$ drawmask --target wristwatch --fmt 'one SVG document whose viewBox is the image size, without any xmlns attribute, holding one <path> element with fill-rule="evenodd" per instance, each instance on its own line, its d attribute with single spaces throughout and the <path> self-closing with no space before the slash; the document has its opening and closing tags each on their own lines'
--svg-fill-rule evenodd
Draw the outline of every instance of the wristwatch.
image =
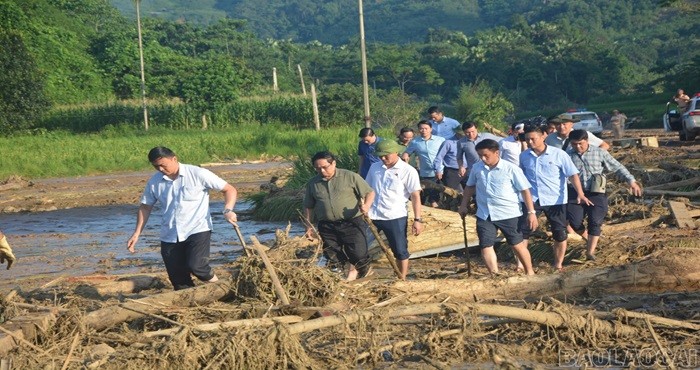
<svg viewBox="0 0 700 370">
<path fill-rule="evenodd" d="M 224 215 L 226 215 L 228 213 L 233 212 L 233 209 L 227 209 L 229 208 L 225 209 L 224 209 L 222 213 Z"/>
<path fill-rule="evenodd" d="M 422 224 L 422 219 L 420 218 L 414 218 L 414 222 L 421 222 Z"/>
<path fill-rule="evenodd" d="M 536 214 L 536 210 L 533 210 L 531 211 L 526 212 L 529 214 Z"/>
</svg>

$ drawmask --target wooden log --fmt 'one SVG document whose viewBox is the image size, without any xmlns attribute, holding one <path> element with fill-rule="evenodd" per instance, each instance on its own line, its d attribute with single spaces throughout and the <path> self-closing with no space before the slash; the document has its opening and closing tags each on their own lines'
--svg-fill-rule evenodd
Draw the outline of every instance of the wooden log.
<svg viewBox="0 0 700 370">
<path fill-rule="evenodd" d="M 678 191 L 662 190 L 651 190 L 643 189 L 643 195 L 656 196 L 667 196 L 682 197 L 689 198 L 700 197 L 700 190 L 687 192 Z"/>
<path fill-rule="evenodd" d="M 561 274 L 541 274 L 533 276 L 518 276 L 500 280 L 480 280 L 468 279 L 454 280 L 398 281 L 393 283 L 393 287 L 402 292 L 413 295 L 424 293 L 439 293 L 461 299 L 481 301 L 492 299 L 513 299 L 536 300 L 546 297 L 561 298 L 585 294 L 591 296 L 627 293 L 646 293 L 695 291 L 700 290 L 700 270 L 696 269 L 700 261 L 700 256 L 694 248 L 668 248 L 657 254 L 640 262 L 617 266 L 583 269 Z"/>
<path fill-rule="evenodd" d="M 502 131 L 496 128 L 490 124 L 486 122 L 482 122 L 483 125 L 485 129 L 495 135 L 503 137 L 507 137 L 508 135 Z"/>
<path fill-rule="evenodd" d="M 439 191 L 453 198 L 459 197 L 462 193 L 462 192 L 435 182 L 430 180 L 422 180 L 420 181 L 422 189 L 430 189 Z"/>
<path fill-rule="evenodd" d="M 545 312 L 500 305 L 473 303 L 460 303 L 460 309 L 473 309 L 477 314 L 518 320 L 536 323 L 553 327 L 566 327 L 578 330 L 584 330 L 588 325 L 590 319 L 582 315 L 574 314 L 565 316 L 558 312 Z M 353 323 L 362 319 L 367 320 L 373 317 L 375 313 L 371 311 L 357 311 L 351 313 L 320 318 L 290 325 L 288 329 L 291 334 L 297 334 L 334 326 Z M 453 310 L 450 306 L 442 303 L 426 303 L 394 308 L 386 314 L 390 318 L 430 314 L 444 314 Z M 632 327 L 619 324 L 615 325 L 603 320 L 591 319 L 597 322 L 596 331 L 600 333 L 621 335 L 626 336 L 637 335 L 638 331 Z"/>
<path fill-rule="evenodd" d="M 165 307 L 175 306 L 180 307 L 188 307 L 208 304 L 228 297 L 232 295 L 232 289 L 231 282 L 222 280 L 218 282 L 205 284 L 192 288 L 159 294 L 144 298 L 136 301 L 128 302 L 118 305 L 106 307 L 89 313 L 85 316 L 83 321 L 86 327 L 97 330 L 101 330 L 123 322 L 144 316 L 141 312 L 156 313 L 160 312 Z"/>
<path fill-rule="evenodd" d="M 700 177 L 696 177 L 683 180 L 667 183 L 651 186 L 645 187 L 644 191 L 649 190 L 662 190 L 675 189 L 683 187 L 693 186 L 699 184 L 700 184 Z"/>
<path fill-rule="evenodd" d="M 160 277 L 149 275 L 137 275 L 125 277 L 105 275 L 66 278 L 64 282 L 69 282 L 74 283 L 78 282 L 82 283 L 74 289 L 75 293 L 84 297 L 101 298 L 104 296 L 135 293 L 148 289 L 165 286 L 164 280 L 165 276 Z"/>
<path fill-rule="evenodd" d="M 304 319 L 299 316 L 291 315 L 278 317 L 247 319 L 222 322 L 201 324 L 193 326 L 192 329 L 202 331 L 216 331 L 224 329 L 247 327 L 267 327 L 279 324 L 290 324 L 300 322 Z M 176 328 L 166 329 L 143 333 L 144 337 L 167 336 L 175 334 L 183 328 L 178 327 Z"/>
<path fill-rule="evenodd" d="M 423 232 L 417 236 L 409 232 L 408 239 L 408 249 L 411 259 L 465 248 L 463 238 L 463 234 L 460 215 L 454 211 L 422 206 L 422 216 L 424 227 Z M 476 218 L 472 215 L 467 215 L 466 220 L 468 235 L 477 235 L 476 230 Z M 378 245 L 373 243 L 370 247 L 369 252 L 373 259 L 378 260 L 383 260 L 384 255 Z M 478 244 L 478 239 L 474 237 L 469 239 L 469 247 L 476 247 Z M 410 206 L 408 220 L 414 217 Z"/>
</svg>

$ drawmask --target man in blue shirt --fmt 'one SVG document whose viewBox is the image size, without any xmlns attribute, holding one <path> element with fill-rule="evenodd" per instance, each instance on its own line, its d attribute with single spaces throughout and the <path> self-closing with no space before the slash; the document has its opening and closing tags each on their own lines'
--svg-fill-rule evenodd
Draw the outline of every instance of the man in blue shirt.
<svg viewBox="0 0 700 370">
<path fill-rule="evenodd" d="M 532 187 L 531 193 L 535 206 L 535 212 L 543 211 L 549 222 L 553 240 L 554 260 L 553 267 L 559 271 L 563 269 L 563 262 L 567 246 L 567 233 L 566 204 L 568 200 L 567 193 L 567 178 L 577 193 L 577 203 L 592 204 L 584 195 L 578 175 L 579 172 L 569 156 L 562 150 L 545 144 L 545 134 L 539 126 L 526 127 L 525 134 L 525 140 L 529 148 L 520 154 L 520 166 Z M 526 227 L 521 227 L 527 244 L 530 234 Z M 523 217 L 522 222 L 526 221 Z"/>
<path fill-rule="evenodd" d="M 420 136 L 411 141 L 402 155 L 402 159 L 407 162 L 411 154 L 416 153 L 419 159 L 419 174 L 421 180 L 426 180 L 435 181 L 436 177 L 436 173 L 433 165 L 440 147 L 445 140 L 443 137 L 432 135 L 432 124 L 428 121 L 422 120 L 417 124 Z M 439 192 L 433 188 L 425 191 L 425 203 L 434 207 L 438 206 L 437 202 L 439 199 Z M 437 168 L 441 171 L 443 168 Z"/>
<path fill-rule="evenodd" d="M 439 182 L 446 186 L 459 191 L 463 190 L 461 184 L 462 178 L 459 174 L 459 167 L 457 159 L 457 142 L 458 136 L 454 135 L 452 139 L 446 139 L 441 146 L 434 160 L 433 167 L 436 173 L 436 177 Z"/>
<path fill-rule="evenodd" d="M 374 134 L 376 133 L 370 128 L 362 128 L 359 134 L 360 140 L 358 144 L 359 168 L 358 172 L 363 179 L 365 179 L 370 166 L 374 163 L 380 162 L 380 160 L 375 154 L 376 146 L 382 139 Z"/>
<path fill-rule="evenodd" d="M 468 176 L 468 171 L 479 159 L 479 157 L 474 146 L 484 139 L 490 139 L 499 142 L 502 138 L 489 133 L 478 133 L 475 122 L 464 122 L 461 127 L 464 134 L 464 137 L 457 142 L 457 157 L 459 168 L 459 176 L 464 177 Z"/>
<path fill-rule="evenodd" d="M 534 275 L 531 259 L 526 242 L 519 227 L 519 220 L 522 214 L 519 202 L 519 195 L 524 200 L 526 215 L 527 228 L 531 231 L 537 229 L 538 223 L 529 189 L 530 185 L 519 167 L 507 161 L 499 159 L 499 145 L 495 140 L 485 139 L 475 146 L 481 160 L 475 164 L 471 171 L 464 190 L 462 203 L 458 211 L 462 218 L 466 216 L 469 202 L 472 196 L 476 193 L 477 211 L 477 232 L 482 256 L 489 271 L 493 274 L 498 273 L 497 257 L 493 247 L 498 229 L 502 232 L 517 258 L 524 265 L 526 275 Z"/>
<path fill-rule="evenodd" d="M 459 128 L 459 122 L 456 120 L 445 116 L 438 106 L 433 106 L 428 109 L 427 113 L 430 118 L 429 122 L 431 123 L 433 131 L 433 135 L 442 137 L 446 139 L 450 139 L 455 136 L 454 132 L 456 128 Z"/>
</svg>

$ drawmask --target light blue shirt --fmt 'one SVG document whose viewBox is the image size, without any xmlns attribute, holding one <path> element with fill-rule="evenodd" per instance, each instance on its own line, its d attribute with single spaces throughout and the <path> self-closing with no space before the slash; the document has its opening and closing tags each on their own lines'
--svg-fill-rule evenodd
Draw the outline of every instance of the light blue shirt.
<svg viewBox="0 0 700 370">
<path fill-rule="evenodd" d="M 419 169 L 420 177 L 435 177 L 435 169 L 432 167 L 441 145 L 445 140 L 444 138 L 433 134 L 428 140 L 421 137 L 414 138 L 408 145 L 405 152 L 409 154 L 416 153 L 419 158 Z M 438 169 L 442 172 L 442 166 Z"/>
<path fill-rule="evenodd" d="M 458 169 L 459 167 L 457 161 L 457 141 L 449 139 L 444 141 L 436 155 L 435 159 L 433 163 L 433 169 L 437 172 L 442 172 L 442 167 L 448 167 L 454 169 Z"/>
<path fill-rule="evenodd" d="M 457 143 L 457 157 L 458 161 L 461 161 L 461 165 L 468 169 L 472 167 L 479 160 L 479 156 L 474 146 L 485 139 L 491 139 L 499 143 L 503 138 L 489 133 L 477 133 L 477 137 L 472 141 L 465 137 L 461 138 Z"/>
<path fill-rule="evenodd" d="M 522 215 L 520 203 L 520 192 L 526 189 L 530 189 L 531 186 L 520 168 L 509 162 L 501 159 L 492 170 L 481 161 L 475 163 L 470 172 L 466 185 L 469 186 L 476 186 L 477 217 L 484 220 L 489 218 L 493 221 L 515 218 Z"/>
<path fill-rule="evenodd" d="M 446 139 L 452 139 L 455 135 L 455 129 L 461 126 L 457 120 L 447 117 L 443 116 L 443 120 L 441 122 L 437 122 L 431 119 L 429 122 L 432 124 L 432 134 L 442 137 Z"/>
<path fill-rule="evenodd" d="M 531 190 L 533 202 L 539 201 L 540 206 L 546 206 L 562 204 L 566 204 L 568 200 L 566 184 L 568 177 L 579 173 L 571 159 L 563 150 L 547 145 L 545 151 L 538 157 L 530 148 L 520 154 L 520 165 L 527 179 L 532 186 Z"/>
<path fill-rule="evenodd" d="M 153 175 L 148 181 L 141 199 L 141 203 L 152 206 L 158 202 L 162 205 L 162 220 L 160 236 L 161 241 L 171 243 L 185 240 L 191 235 L 202 232 L 212 230 L 212 222 L 209 210 L 209 189 L 223 191 L 227 182 L 207 169 L 185 164 L 179 164 L 178 178 L 173 180 L 159 172 Z"/>
</svg>

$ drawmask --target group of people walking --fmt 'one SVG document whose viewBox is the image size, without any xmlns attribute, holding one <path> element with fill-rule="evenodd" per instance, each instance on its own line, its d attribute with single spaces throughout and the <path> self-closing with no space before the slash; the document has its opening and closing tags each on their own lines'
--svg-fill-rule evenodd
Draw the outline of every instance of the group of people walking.
<svg viewBox="0 0 700 370">
<path fill-rule="evenodd" d="M 437 182 L 464 193 L 458 212 L 462 218 L 466 216 L 473 198 L 476 204 L 477 234 L 484 263 L 491 273 L 498 273 L 498 265 L 494 246 L 499 229 L 517 257 L 517 269 L 528 275 L 534 274 L 527 241 L 538 226 L 537 214 L 544 213 L 552 235 L 554 256 L 552 266 L 557 272 L 562 270 L 569 232 L 576 232 L 587 240 L 586 257 L 593 261 L 608 207 L 605 192 L 605 172 L 612 172 L 628 183 L 632 194 L 640 197 L 642 190 L 628 170 L 610 155 L 608 144 L 588 131 L 572 129 L 576 118 L 569 114 L 562 114 L 548 119 L 555 132 L 549 133 L 540 125 L 513 124 L 507 138 L 479 132 L 474 122 L 460 123 L 444 115 L 438 107 L 431 107 L 427 113 L 430 118 L 417 123 L 418 136 L 411 128 L 401 128 L 396 140 L 381 138 L 370 128 L 362 128 L 358 148 L 361 166 L 357 173 L 335 167 L 335 159 L 330 152 L 319 152 L 311 160 L 318 173 L 307 185 L 304 201 L 307 217 L 315 216 L 328 260 L 335 268 L 349 262 L 348 280 L 371 274 L 367 249 L 367 228 L 362 218 L 365 214 L 385 235 L 404 279 L 408 272 L 408 202 L 413 210 L 414 218 L 411 222 L 411 233 L 419 235 L 424 227 L 421 217 L 421 203 L 437 207 L 440 194 L 431 188 L 421 189 L 421 180 Z M 310 227 L 307 236 L 313 236 Z"/>
<path fill-rule="evenodd" d="M 587 258 L 594 259 L 603 220 L 607 211 L 607 198 L 599 180 L 605 170 L 613 172 L 628 183 L 633 194 L 641 196 L 641 189 L 631 174 L 607 152 L 608 145 L 589 132 L 573 129 L 574 118 L 566 113 L 549 119 L 557 131 L 547 135 L 539 125 L 513 124 L 508 138 L 478 132 L 475 122 L 460 123 L 444 115 L 438 107 L 431 107 L 427 112 L 430 119 L 418 121 L 417 134 L 410 128 L 401 129 L 396 140 L 381 138 L 370 128 L 360 130 L 358 147 L 359 167 L 357 172 L 339 168 L 333 154 L 327 151 L 318 152 L 310 160 L 317 173 L 306 185 L 303 203 L 306 218 L 316 220 L 318 233 L 323 242 L 324 254 L 331 268 L 347 269 L 347 280 L 365 277 L 372 273 L 368 248 L 368 221 L 384 234 L 395 258 L 401 279 L 406 279 L 409 268 L 408 232 L 418 236 L 423 231 L 422 204 L 437 206 L 440 194 L 433 190 L 423 191 L 421 181 L 435 181 L 464 193 L 458 212 L 462 218 L 466 216 L 472 197 L 476 200 L 477 235 L 485 264 L 490 272 L 498 273 L 498 265 L 494 248 L 498 229 L 502 232 L 518 259 L 518 268 L 528 275 L 535 274 L 527 247 L 529 237 L 538 226 L 537 213 L 545 213 L 554 241 L 554 269 L 562 270 L 569 228 L 587 238 Z M 155 147 L 148 154 L 148 160 L 158 172 L 149 179 L 142 195 L 134 232 L 126 244 L 132 253 L 156 203 L 162 207 L 161 252 L 170 281 L 176 290 L 194 286 L 192 275 L 204 282 L 218 281 L 209 263 L 210 239 L 212 227 L 208 193 L 212 189 L 224 194 L 223 217 L 236 228 L 238 220 L 234 210 L 237 194 L 236 188 L 208 170 L 180 163 L 175 153 L 166 147 Z M 15 259 L 5 237 L 0 233 L 0 262 L 8 261 L 8 269 Z M 306 232 L 308 237 L 316 236 L 310 224 Z M 407 203 L 412 207 L 413 219 L 409 221 Z"/>
</svg>

